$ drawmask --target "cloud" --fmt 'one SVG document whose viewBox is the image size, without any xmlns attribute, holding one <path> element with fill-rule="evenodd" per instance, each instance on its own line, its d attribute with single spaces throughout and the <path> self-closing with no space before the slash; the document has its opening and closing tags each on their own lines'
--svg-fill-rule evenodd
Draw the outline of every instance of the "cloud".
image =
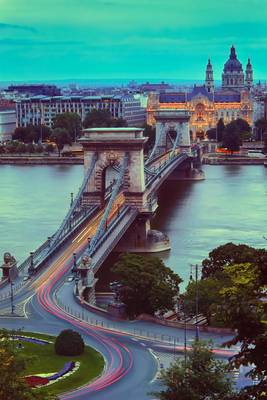
<svg viewBox="0 0 267 400">
<path fill-rule="evenodd" d="M 37 31 L 34 27 L 22 25 L 11 24 L 7 23 L 0 22 L 0 30 L 21 30 L 30 32 L 34 33 L 38 32 Z"/>
</svg>

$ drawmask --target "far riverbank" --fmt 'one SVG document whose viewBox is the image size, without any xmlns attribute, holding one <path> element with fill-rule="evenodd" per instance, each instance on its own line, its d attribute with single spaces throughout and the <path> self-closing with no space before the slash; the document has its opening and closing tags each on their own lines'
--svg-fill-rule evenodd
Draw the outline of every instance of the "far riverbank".
<svg viewBox="0 0 267 400">
<path fill-rule="evenodd" d="M 202 159 L 203 164 L 212 165 L 264 165 L 264 162 L 267 162 L 267 158 L 265 157 L 260 158 L 254 157 L 239 156 L 234 156 L 226 155 L 228 156 L 205 154 Z"/>
<path fill-rule="evenodd" d="M 0 160 L 0 165 L 83 165 L 84 161 L 84 157 L 63 157 L 56 156 L 28 155 L 9 155 L 7 156 L 1 155 Z"/>
</svg>

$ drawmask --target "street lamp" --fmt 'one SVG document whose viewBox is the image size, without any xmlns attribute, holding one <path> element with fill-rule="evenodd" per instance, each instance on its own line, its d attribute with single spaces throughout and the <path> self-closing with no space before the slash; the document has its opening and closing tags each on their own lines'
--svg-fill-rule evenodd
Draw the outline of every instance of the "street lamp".
<svg viewBox="0 0 267 400">
<path fill-rule="evenodd" d="M 34 268 L 33 257 L 34 253 L 32 252 L 30 252 L 30 265 L 28 269 L 28 275 L 31 276 L 33 275 L 35 271 Z"/>
<path fill-rule="evenodd" d="M 14 285 L 13 281 L 10 278 L 11 292 L 11 313 L 13 316 L 15 311 L 14 298 L 13 287 Z"/>
<path fill-rule="evenodd" d="M 76 253 L 73 253 L 73 261 L 72 274 L 73 272 L 76 276 L 78 271 L 77 266 L 77 260 Z"/>
<path fill-rule="evenodd" d="M 191 264 L 191 270 L 190 277 L 190 281 L 193 281 L 193 277 L 192 270 L 194 267 L 195 271 L 195 282 L 196 286 L 195 301 L 195 314 L 196 312 L 195 319 L 195 325 L 196 329 L 195 336 L 197 342 L 199 339 L 199 328 L 198 323 L 199 305 L 199 296 L 198 277 L 198 270 L 199 266 L 198 264 L 194 265 Z"/>
<path fill-rule="evenodd" d="M 79 279 L 78 275 L 76 275 L 75 280 L 75 295 L 78 296 L 79 296 L 79 291 L 78 287 Z"/>
</svg>

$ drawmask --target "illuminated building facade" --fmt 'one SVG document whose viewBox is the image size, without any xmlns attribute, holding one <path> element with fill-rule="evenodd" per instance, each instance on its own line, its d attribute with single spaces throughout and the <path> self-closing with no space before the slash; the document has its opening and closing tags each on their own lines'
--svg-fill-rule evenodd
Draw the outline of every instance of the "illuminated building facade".
<svg viewBox="0 0 267 400">
<path fill-rule="evenodd" d="M 238 118 L 245 119 L 251 126 L 253 122 L 253 102 L 250 90 L 253 84 L 253 76 L 252 67 L 249 59 L 246 70 L 246 78 L 244 75 L 242 65 L 238 60 L 236 56 L 235 48 L 232 47 L 229 59 L 224 65 L 222 85 L 221 89 L 215 89 L 214 83 L 212 66 L 209 59 L 206 69 L 206 75 L 205 84 L 202 86 L 195 85 L 190 92 L 172 92 L 150 93 L 148 100 L 147 115 L 147 122 L 151 125 L 155 125 L 155 111 L 163 109 L 180 109 L 189 111 L 191 116 L 190 121 L 190 130 L 193 139 L 199 138 L 204 138 L 207 130 L 215 127 L 219 119 L 223 119 L 224 123 L 226 124 Z"/>
</svg>

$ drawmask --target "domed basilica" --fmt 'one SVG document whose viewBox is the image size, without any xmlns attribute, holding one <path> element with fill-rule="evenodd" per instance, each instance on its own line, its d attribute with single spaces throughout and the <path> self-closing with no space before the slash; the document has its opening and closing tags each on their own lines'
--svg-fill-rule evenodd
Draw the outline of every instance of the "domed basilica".
<svg viewBox="0 0 267 400">
<path fill-rule="evenodd" d="M 147 112 L 148 114 L 148 123 L 154 125 L 155 123 L 155 111 L 162 109 L 179 109 L 188 110 L 191 116 L 190 121 L 190 128 L 193 139 L 199 138 L 204 138 L 207 130 L 216 126 L 219 119 L 223 119 L 224 123 L 226 124 L 237 118 L 244 118 L 251 126 L 253 117 L 253 103 L 251 94 L 251 90 L 253 86 L 253 72 L 251 63 L 249 58 L 244 75 L 242 64 L 237 57 L 236 51 L 233 45 L 230 50 L 230 54 L 229 58 L 224 65 L 222 76 L 221 88 L 216 88 L 214 83 L 213 68 L 209 58 L 207 66 L 205 81 L 205 85 L 195 85 L 191 91 L 187 92 L 170 92 L 152 93 L 149 95 Z"/>
</svg>

